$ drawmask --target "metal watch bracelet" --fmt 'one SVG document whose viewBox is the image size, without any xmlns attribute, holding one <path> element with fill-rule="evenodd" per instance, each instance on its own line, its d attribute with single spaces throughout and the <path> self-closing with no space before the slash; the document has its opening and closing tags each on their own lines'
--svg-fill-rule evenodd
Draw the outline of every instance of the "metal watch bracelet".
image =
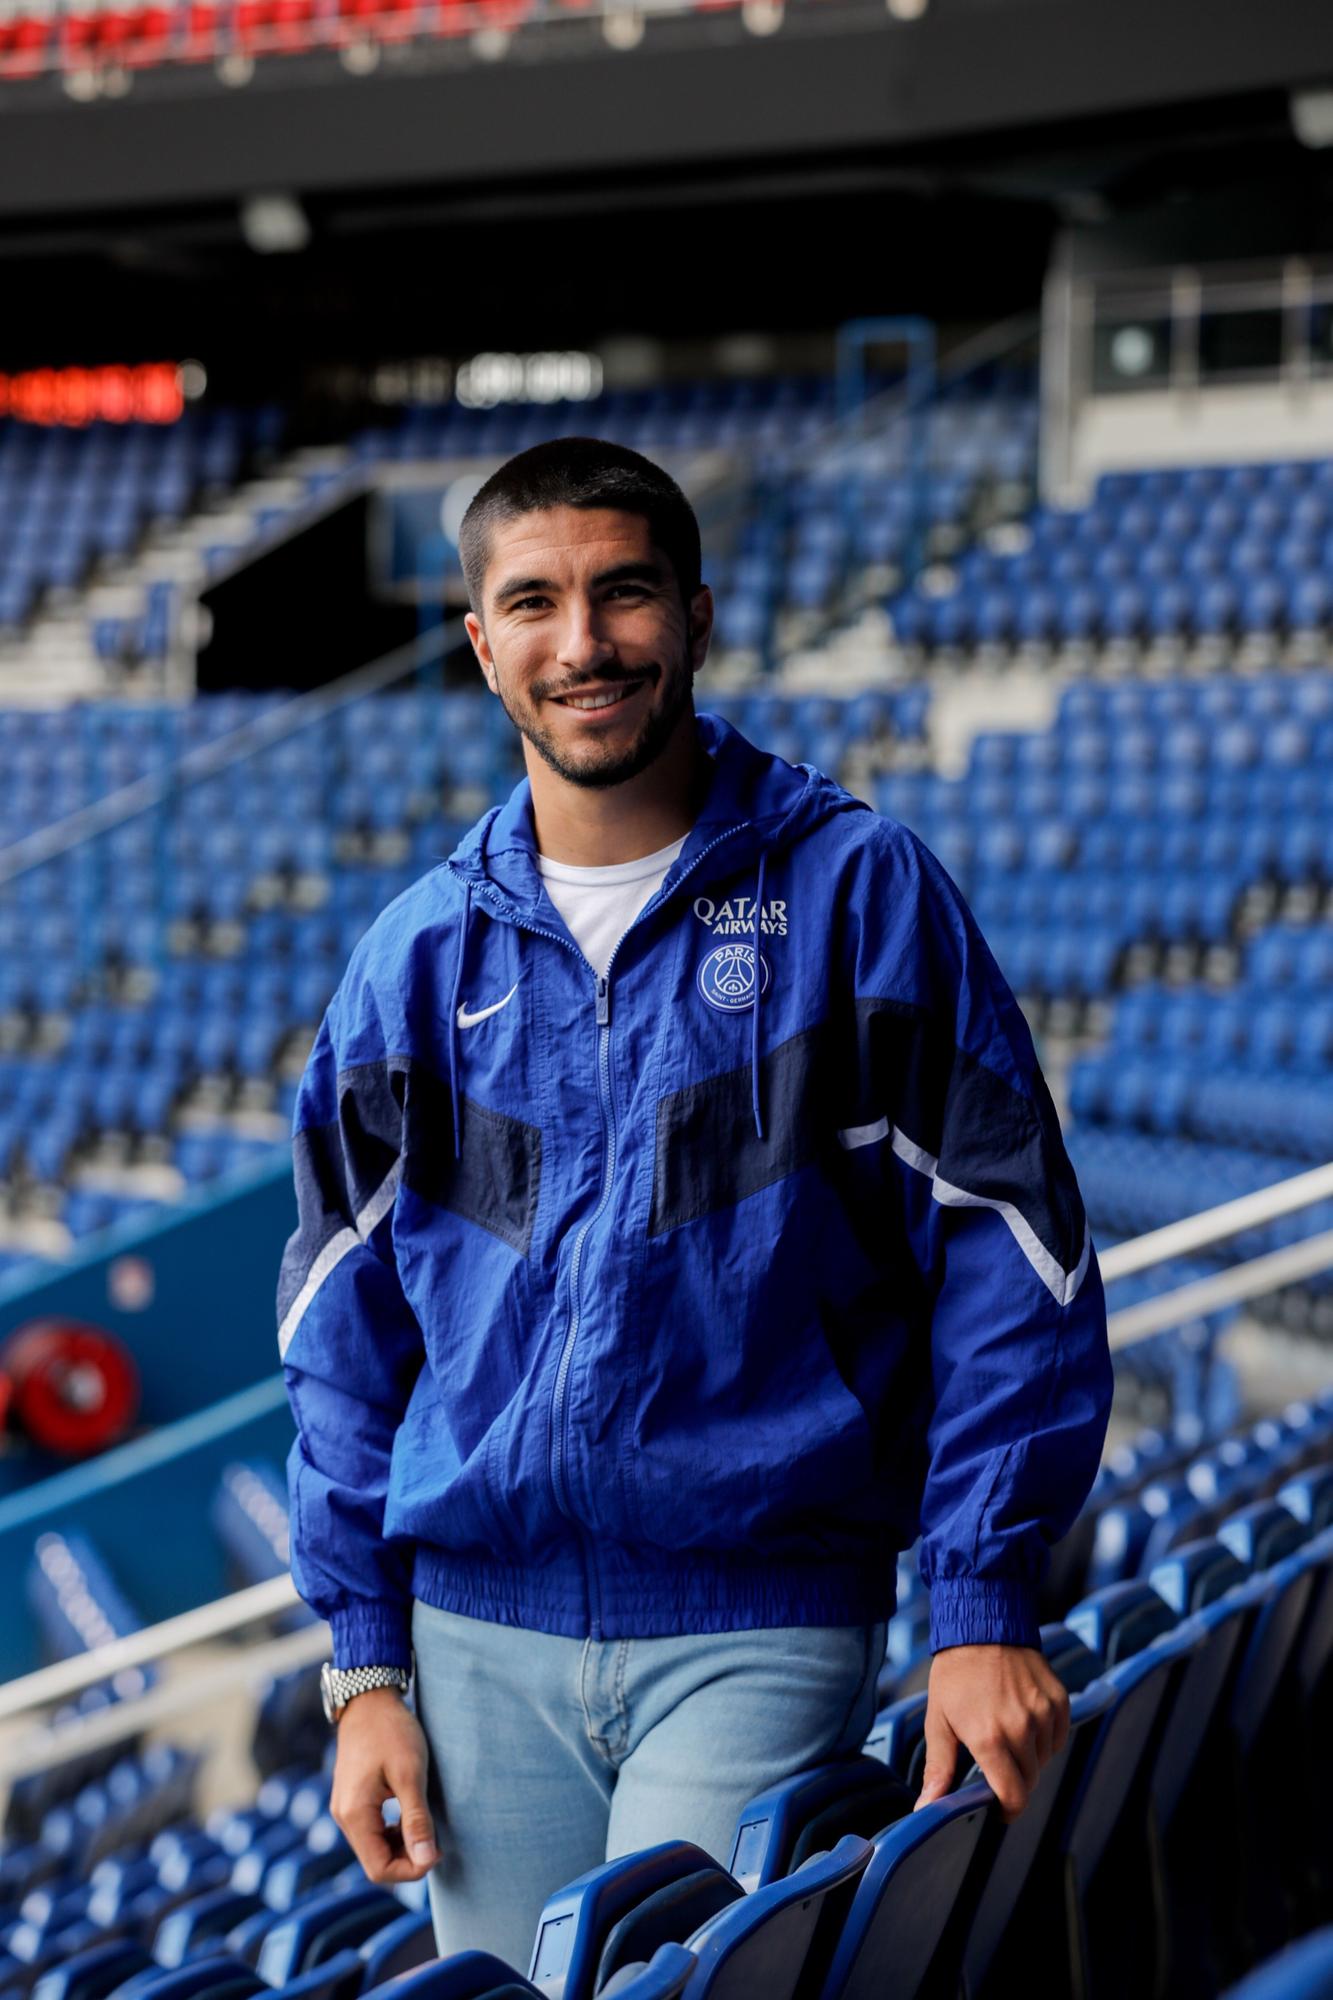
<svg viewBox="0 0 1333 2000">
<path fill-rule="evenodd" d="M 392 1687 L 405 1694 L 410 1686 L 410 1674 L 406 1669 L 398 1667 L 370 1666 L 339 1670 L 326 1661 L 321 1668 L 320 1687 L 325 1716 L 331 1725 L 336 1724 L 349 1701 L 357 1695 L 381 1687 Z"/>
</svg>

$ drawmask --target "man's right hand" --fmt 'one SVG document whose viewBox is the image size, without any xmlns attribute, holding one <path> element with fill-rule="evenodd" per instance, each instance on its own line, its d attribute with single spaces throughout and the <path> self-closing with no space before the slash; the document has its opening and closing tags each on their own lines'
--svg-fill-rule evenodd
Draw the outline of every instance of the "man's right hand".
<svg viewBox="0 0 1333 2000">
<path fill-rule="evenodd" d="M 428 1749 L 421 1726 L 396 1689 L 378 1687 L 352 1697 L 337 1724 L 336 1758 L 330 1810 L 372 1883 L 389 1885 L 421 1879 L 440 1858 L 432 1818 L 426 1803 Z M 399 1801 L 399 1825 L 385 1826 L 380 1808 L 391 1797 Z"/>
</svg>

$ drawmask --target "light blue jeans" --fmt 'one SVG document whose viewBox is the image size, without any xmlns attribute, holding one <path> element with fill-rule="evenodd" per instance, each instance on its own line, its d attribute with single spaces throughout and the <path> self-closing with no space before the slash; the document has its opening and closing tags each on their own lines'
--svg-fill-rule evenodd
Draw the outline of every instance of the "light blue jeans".
<svg viewBox="0 0 1333 2000">
<path fill-rule="evenodd" d="M 429 1877 L 430 1903 L 440 1955 L 470 1948 L 490 1950 L 526 1972 L 540 1912 L 548 1896 L 602 1861 L 673 1837 L 692 1841 L 726 1865 L 737 1816 L 754 1794 L 804 1767 L 859 1748 L 874 1721 L 876 1679 L 885 1652 L 886 1626 L 798 1627 L 663 1638 L 585 1641 L 507 1627 L 434 1609 L 417 1600 L 414 1606 L 415 1703 L 431 1752 L 430 1799 L 442 1858 Z"/>
</svg>

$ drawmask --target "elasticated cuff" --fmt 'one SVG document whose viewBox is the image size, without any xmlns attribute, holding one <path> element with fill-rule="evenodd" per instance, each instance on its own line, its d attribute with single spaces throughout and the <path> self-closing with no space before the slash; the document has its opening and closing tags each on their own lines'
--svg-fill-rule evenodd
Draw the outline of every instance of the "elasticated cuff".
<svg viewBox="0 0 1333 2000">
<path fill-rule="evenodd" d="M 951 1577 L 936 1579 L 930 1586 L 930 1642 L 932 1652 L 968 1644 L 1002 1644 L 1040 1647 L 1040 1638 L 1034 1592 L 1024 1581 Z"/>
<path fill-rule="evenodd" d="M 398 1667 L 411 1671 L 410 1606 L 394 1607 L 378 1604 L 356 1605 L 331 1613 L 328 1620 L 333 1635 L 335 1668 L 341 1670 L 370 1665 Z"/>
</svg>

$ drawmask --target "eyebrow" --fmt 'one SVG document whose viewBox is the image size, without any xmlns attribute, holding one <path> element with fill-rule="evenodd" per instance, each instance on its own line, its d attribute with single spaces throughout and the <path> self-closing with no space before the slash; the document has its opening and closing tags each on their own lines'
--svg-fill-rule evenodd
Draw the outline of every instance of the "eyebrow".
<svg viewBox="0 0 1333 2000">
<path fill-rule="evenodd" d="M 599 588 L 623 582 L 641 581 L 652 584 L 660 584 L 665 576 L 661 566 L 649 560 L 638 560 L 625 563 L 599 573 L 592 580 L 592 587 Z M 541 577 L 510 578 L 495 591 L 492 601 L 498 606 L 503 606 L 512 600 L 530 593 L 555 590 L 557 586 L 549 579 Z"/>
</svg>

